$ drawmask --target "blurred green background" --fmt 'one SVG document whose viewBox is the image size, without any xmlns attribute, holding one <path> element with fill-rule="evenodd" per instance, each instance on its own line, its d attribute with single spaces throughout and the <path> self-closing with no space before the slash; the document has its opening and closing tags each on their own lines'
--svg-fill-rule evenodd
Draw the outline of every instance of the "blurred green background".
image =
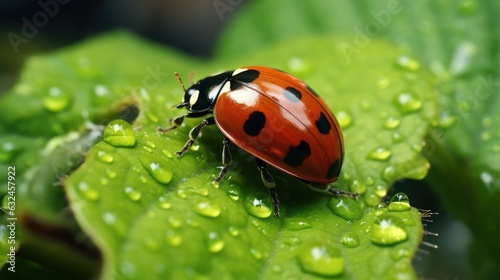
<svg viewBox="0 0 500 280">
<path fill-rule="evenodd" d="M 13 46 L 8 34 L 13 33 L 22 34 L 25 23 L 23 17 L 32 18 L 41 8 L 38 0 L 2 0 L 0 6 L 0 94 L 4 93 L 16 80 L 26 58 L 36 54 L 43 54 L 73 44 L 103 32 L 115 29 L 125 29 L 161 44 L 174 47 L 188 54 L 203 58 L 210 58 L 220 34 L 231 21 L 253 1 L 229 1 L 231 9 L 225 11 L 222 15 L 214 12 L 214 0 L 185 0 L 181 1 L 167 0 L 163 1 L 149 0 L 141 1 L 127 0 L 123 1 L 113 0 L 78 0 L 60 1 L 57 14 L 47 20 L 46 24 L 34 31 L 28 42 Z M 432 217 L 433 222 L 427 222 L 426 230 L 439 234 L 439 237 L 425 236 L 424 241 L 437 245 L 438 250 L 423 244 L 413 263 L 417 273 L 423 279 L 472 279 L 467 252 L 470 233 L 463 223 L 454 219 L 446 211 L 439 202 L 429 186 L 420 181 L 404 180 L 397 183 L 388 194 L 388 198 L 398 192 L 405 192 L 411 199 L 412 205 L 421 209 L 428 209 L 439 214 Z"/>
</svg>

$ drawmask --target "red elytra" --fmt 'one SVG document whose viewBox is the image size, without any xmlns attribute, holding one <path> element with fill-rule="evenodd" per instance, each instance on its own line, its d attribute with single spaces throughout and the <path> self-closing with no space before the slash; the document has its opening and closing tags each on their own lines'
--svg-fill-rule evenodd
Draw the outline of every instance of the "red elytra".
<svg viewBox="0 0 500 280">
<path fill-rule="evenodd" d="M 173 119 L 171 127 L 158 130 L 166 132 L 176 128 L 187 118 L 194 118 L 213 114 L 191 130 L 190 139 L 177 155 L 182 156 L 194 142 L 204 126 L 216 124 L 225 137 L 223 144 L 223 161 L 224 167 L 215 181 L 220 182 L 228 170 L 231 160 L 229 145 L 233 143 L 255 157 L 265 185 L 270 189 L 276 217 L 279 215 L 278 200 L 274 180 L 267 170 L 267 163 L 307 183 L 315 190 L 326 191 L 335 195 L 357 196 L 358 195 L 330 188 L 327 184 L 337 180 L 342 165 L 344 152 L 342 131 L 332 112 L 315 91 L 299 79 L 289 74 L 273 68 L 258 66 L 248 66 L 210 76 L 199 81 L 186 90 L 183 99 L 177 108 L 187 107 L 189 112 Z"/>
</svg>

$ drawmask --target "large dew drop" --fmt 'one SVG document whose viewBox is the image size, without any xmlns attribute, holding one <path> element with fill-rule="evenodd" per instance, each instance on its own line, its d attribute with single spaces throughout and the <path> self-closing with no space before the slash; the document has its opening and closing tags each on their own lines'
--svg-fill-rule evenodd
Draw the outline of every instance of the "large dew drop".
<svg viewBox="0 0 500 280">
<path fill-rule="evenodd" d="M 325 277 L 329 277 L 338 275 L 343 272 L 344 268 L 344 262 L 339 248 L 327 245 L 313 244 L 309 244 L 304 246 L 304 247 L 298 256 L 299 262 L 301 268 L 304 272 L 316 275 Z"/>
<path fill-rule="evenodd" d="M 327 206 L 336 215 L 341 217 L 346 220 L 355 220 L 360 219 L 363 215 L 363 211 L 355 200 L 350 198 L 344 197 L 334 197 L 330 199 L 330 200 Z"/>
<path fill-rule="evenodd" d="M 250 215 L 260 218 L 265 218 L 269 217 L 272 213 L 273 212 L 272 208 L 272 204 L 270 199 L 268 195 L 264 193 L 256 193 L 258 194 L 253 194 L 248 196 L 245 200 L 245 201 L 244 205 Z"/>
<path fill-rule="evenodd" d="M 109 144 L 116 147 L 129 147 L 134 146 L 136 142 L 136 138 L 135 133 L 131 125 L 125 121 L 120 119 L 111 121 L 105 128 L 104 131 L 104 141 Z"/>
<path fill-rule="evenodd" d="M 370 231 L 371 241 L 376 244 L 383 245 L 392 245 L 404 241 L 408 238 L 408 233 L 405 225 L 403 221 L 399 218 L 394 215 L 389 214 L 385 214 L 377 218 Z"/>
<path fill-rule="evenodd" d="M 66 92 L 62 91 L 60 88 L 56 87 L 51 87 L 46 95 L 42 100 L 44 106 L 48 111 L 55 112 L 59 112 L 67 108 L 71 100 L 71 96 Z"/>
</svg>

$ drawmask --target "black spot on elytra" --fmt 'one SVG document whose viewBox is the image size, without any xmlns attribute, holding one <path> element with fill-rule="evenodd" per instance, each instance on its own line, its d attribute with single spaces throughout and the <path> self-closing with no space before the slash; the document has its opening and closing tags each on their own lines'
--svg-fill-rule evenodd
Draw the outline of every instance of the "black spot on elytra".
<svg viewBox="0 0 500 280">
<path fill-rule="evenodd" d="M 230 90 L 235 90 L 242 86 L 244 84 L 250 83 L 257 79 L 261 73 L 257 70 L 250 69 L 237 74 L 231 77 Z"/>
<path fill-rule="evenodd" d="M 299 90 L 296 89 L 292 87 L 286 87 L 283 93 L 287 99 L 295 103 L 296 102 L 300 101 L 300 100 L 302 97 L 302 95 Z"/>
<path fill-rule="evenodd" d="M 306 87 L 310 92 L 311 90 L 311 94 L 312 92 L 315 96 L 319 97 L 319 96 L 310 86 L 306 85 Z"/>
<path fill-rule="evenodd" d="M 311 155 L 311 151 L 310 147 L 308 143 L 302 140 L 298 146 L 290 146 L 289 150 L 284 159 L 287 164 L 293 167 L 297 167 L 301 165 L 304 160 Z"/>
<path fill-rule="evenodd" d="M 250 114 L 248 118 L 245 122 L 243 128 L 244 132 L 249 135 L 252 136 L 257 136 L 263 128 L 266 122 L 266 119 L 265 114 L 259 111 L 255 111 Z"/>
<path fill-rule="evenodd" d="M 329 167 L 326 178 L 329 179 L 331 179 L 339 176 L 341 167 L 341 161 L 342 160 L 338 159 Z"/>
<path fill-rule="evenodd" d="M 328 134 L 331 129 L 331 125 L 326 117 L 322 111 L 319 118 L 315 123 L 316 127 L 321 134 Z"/>
</svg>

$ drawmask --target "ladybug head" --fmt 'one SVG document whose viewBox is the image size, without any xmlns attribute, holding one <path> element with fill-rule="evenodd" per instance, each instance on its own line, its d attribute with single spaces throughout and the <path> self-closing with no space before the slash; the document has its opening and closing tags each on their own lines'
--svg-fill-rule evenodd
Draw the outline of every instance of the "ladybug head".
<svg viewBox="0 0 500 280">
<path fill-rule="evenodd" d="M 175 107 L 180 108 L 187 107 L 189 111 L 194 112 L 205 112 L 211 110 L 222 88 L 231 76 L 232 71 L 228 71 L 222 73 L 211 76 L 200 80 L 194 84 L 189 87 L 185 92 L 184 96 L 180 104 Z M 182 82 L 179 77 L 179 80 L 184 89 Z"/>
</svg>

